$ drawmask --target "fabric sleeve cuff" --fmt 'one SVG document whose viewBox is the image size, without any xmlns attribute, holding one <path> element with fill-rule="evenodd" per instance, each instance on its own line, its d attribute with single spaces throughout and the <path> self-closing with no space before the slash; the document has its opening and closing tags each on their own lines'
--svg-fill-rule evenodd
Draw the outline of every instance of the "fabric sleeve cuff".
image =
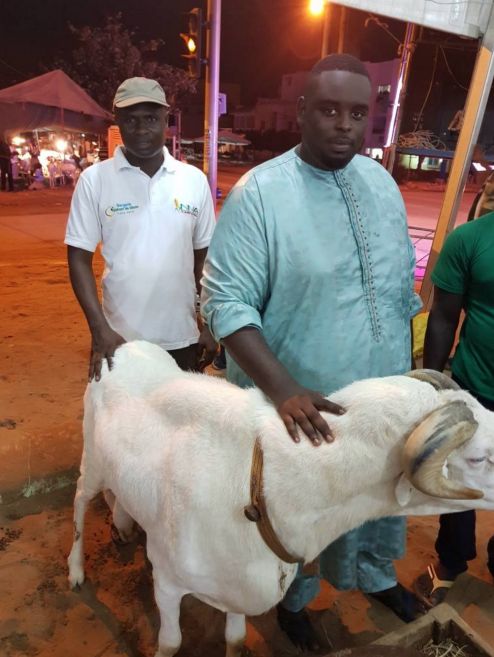
<svg viewBox="0 0 494 657">
<path fill-rule="evenodd" d="M 203 249 L 209 247 L 211 239 L 212 238 L 208 238 L 206 239 L 201 241 L 195 242 L 193 242 L 193 250 L 198 250 Z"/>
<path fill-rule="evenodd" d="M 445 291 L 453 294 L 464 295 L 464 289 L 459 289 L 453 285 L 448 282 L 444 281 L 436 275 L 432 274 L 431 279 L 433 284 Z"/>
<path fill-rule="evenodd" d="M 83 240 L 73 237 L 69 235 L 66 235 L 64 242 L 66 245 L 84 249 L 84 250 L 89 251 L 94 253 L 98 244 L 98 243 L 94 244 L 91 242 Z"/>
<path fill-rule="evenodd" d="M 410 318 L 414 317 L 422 308 L 423 307 L 423 303 L 421 298 L 418 294 L 414 293 L 410 304 Z"/>
<path fill-rule="evenodd" d="M 247 326 L 252 326 L 262 331 L 262 321 L 259 313 L 253 308 L 240 303 L 234 304 L 221 304 L 216 307 L 210 317 L 207 318 L 208 325 L 214 336 L 218 341 Z"/>
</svg>

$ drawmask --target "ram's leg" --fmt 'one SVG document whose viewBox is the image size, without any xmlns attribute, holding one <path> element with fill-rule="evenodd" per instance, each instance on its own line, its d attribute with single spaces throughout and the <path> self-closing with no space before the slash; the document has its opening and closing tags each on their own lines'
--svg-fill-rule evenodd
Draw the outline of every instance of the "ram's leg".
<svg viewBox="0 0 494 657">
<path fill-rule="evenodd" d="M 130 543 L 137 535 L 135 528 L 135 521 L 125 510 L 116 498 L 113 507 L 113 524 L 117 531 L 121 542 L 124 543 Z"/>
<path fill-rule="evenodd" d="M 225 634 L 226 644 L 226 657 L 240 657 L 243 649 L 246 636 L 246 623 L 245 616 L 243 615 L 231 613 L 227 613 Z"/>
<path fill-rule="evenodd" d="M 157 569 L 153 567 L 154 586 L 157 605 L 159 609 L 161 623 L 158 640 L 158 648 L 155 657 L 173 657 L 180 649 L 182 638 L 179 621 L 180 613 L 180 605 L 184 592 L 169 584 L 163 576 L 157 573 Z"/>
<path fill-rule="evenodd" d="M 76 493 L 74 501 L 74 532 L 72 549 L 68 558 L 69 574 L 69 582 L 72 589 L 84 582 L 84 565 L 83 542 L 84 519 L 88 503 L 101 489 L 97 486 L 89 485 L 88 478 L 82 473 L 78 480 Z"/>
<path fill-rule="evenodd" d="M 113 492 L 109 489 L 104 489 L 103 494 L 104 498 L 108 506 L 112 513 L 113 513 L 114 503 L 115 505 L 116 498 Z"/>
<path fill-rule="evenodd" d="M 112 540 L 117 544 L 124 544 L 129 543 L 135 539 L 137 535 L 134 519 L 123 508 L 114 494 L 110 489 L 106 489 L 103 494 L 106 502 L 112 514 L 112 526 L 111 530 Z"/>
</svg>

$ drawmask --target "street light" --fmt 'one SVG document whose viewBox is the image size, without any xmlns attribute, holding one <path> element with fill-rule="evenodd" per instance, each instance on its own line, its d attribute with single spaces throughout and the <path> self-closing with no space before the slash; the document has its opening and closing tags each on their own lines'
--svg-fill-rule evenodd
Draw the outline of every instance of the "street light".
<svg viewBox="0 0 494 657">
<path fill-rule="evenodd" d="M 329 32 L 330 16 L 331 6 L 329 0 L 309 0 L 308 10 L 310 15 L 314 17 L 322 17 L 322 25 L 323 27 L 321 49 L 321 58 L 324 58 L 328 54 Z"/>
<path fill-rule="evenodd" d="M 321 58 L 327 57 L 329 50 L 329 36 L 332 11 L 332 3 L 328 0 L 310 0 L 309 5 L 309 13 L 313 16 L 317 17 L 322 16 L 323 25 L 323 29 L 321 47 Z M 341 6 L 339 10 L 339 24 L 338 33 L 337 52 L 341 54 L 344 50 L 344 40 L 346 29 L 346 22 L 347 16 L 345 7 Z"/>
<path fill-rule="evenodd" d="M 319 16 L 323 14 L 326 2 L 326 0 L 310 0 L 309 3 L 309 13 L 313 16 Z"/>
</svg>

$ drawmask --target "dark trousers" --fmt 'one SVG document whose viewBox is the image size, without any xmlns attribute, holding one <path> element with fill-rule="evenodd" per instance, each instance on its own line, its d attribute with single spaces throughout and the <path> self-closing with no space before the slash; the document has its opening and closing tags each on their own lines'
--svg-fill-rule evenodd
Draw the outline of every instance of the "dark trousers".
<svg viewBox="0 0 494 657">
<path fill-rule="evenodd" d="M 5 191 L 8 183 L 8 190 L 13 192 L 13 182 L 12 167 L 11 163 L 3 159 L 0 159 L 0 186 L 2 191 Z"/>
<path fill-rule="evenodd" d="M 444 514 L 440 516 L 440 526 L 435 546 L 440 563 L 455 577 L 468 569 L 468 562 L 476 558 L 476 515 L 474 510 L 450 514 Z M 489 541 L 488 550 L 488 558 L 489 568 L 494 567 L 494 537 Z M 474 395 L 482 405 L 490 410 L 494 411 L 494 401 Z M 462 388 L 469 389 L 460 381 L 453 377 Z"/>
<path fill-rule="evenodd" d="M 199 371 L 198 356 L 198 345 L 197 343 L 184 348 L 173 350 L 169 350 L 168 352 L 174 359 L 180 368 L 185 371 Z"/>
</svg>

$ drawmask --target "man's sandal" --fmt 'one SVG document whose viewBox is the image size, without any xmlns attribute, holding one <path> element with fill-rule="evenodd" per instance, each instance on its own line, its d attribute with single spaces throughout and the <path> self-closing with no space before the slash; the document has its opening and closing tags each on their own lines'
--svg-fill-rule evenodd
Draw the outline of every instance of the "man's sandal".
<svg viewBox="0 0 494 657">
<path fill-rule="evenodd" d="M 430 564 L 427 569 L 427 572 L 417 577 L 413 584 L 413 588 L 415 593 L 419 599 L 426 607 L 431 608 L 443 602 L 449 590 L 454 585 L 454 580 L 446 579 L 440 579 L 437 574 L 434 565 Z"/>
</svg>

